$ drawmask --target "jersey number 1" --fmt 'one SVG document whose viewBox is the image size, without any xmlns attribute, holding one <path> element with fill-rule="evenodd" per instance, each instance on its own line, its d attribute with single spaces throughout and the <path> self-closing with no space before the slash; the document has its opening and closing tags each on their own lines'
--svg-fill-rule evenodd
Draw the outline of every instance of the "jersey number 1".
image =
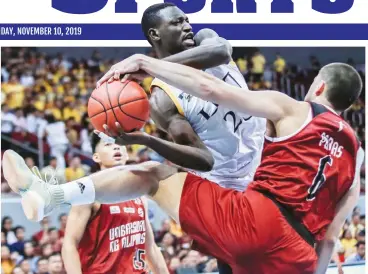
<svg viewBox="0 0 368 274">
<path fill-rule="evenodd" d="M 327 163 L 330 167 L 332 165 L 333 161 L 330 155 L 327 155 L 320 159 L 319 164 L 318 171 L 314 179 L 312 184 L 308 190 L 307 201 L 311 201 L 314 200 L 318 191 L 324 184 L 326 180 L 326 178 L 324 173 Z"/>
</svg>

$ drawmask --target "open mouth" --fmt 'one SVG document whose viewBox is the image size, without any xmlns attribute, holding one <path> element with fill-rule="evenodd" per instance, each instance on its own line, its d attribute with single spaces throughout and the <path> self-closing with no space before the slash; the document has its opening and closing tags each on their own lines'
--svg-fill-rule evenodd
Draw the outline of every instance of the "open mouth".
<svg viewBox="0 0 368 274">
<path fill-rule="evenodd" d="M 121 158 L 122 156 L 123 155 L 119 152 L 117 152 L 112 156 L 115 158 Z"/>
<path fill-rule="evenodd" d="M 183 41 L 187 44 L 193 45 L 195 44 L 194 39 L 194 35 L 193 33 L 189 33 L 185 35 L 183 39 Z"/>
</svg>

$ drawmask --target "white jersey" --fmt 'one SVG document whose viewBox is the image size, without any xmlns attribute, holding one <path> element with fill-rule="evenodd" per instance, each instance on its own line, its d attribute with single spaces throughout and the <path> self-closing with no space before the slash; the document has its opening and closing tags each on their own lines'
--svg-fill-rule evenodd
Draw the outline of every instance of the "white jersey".
<svg viewBox="0 0 368 274">
<path fill-rule="evenodd" d="M 175 87 L 171 86 L 156 78 L 151 84 L 151 88 L 157 86 L 164 90 L 169 96 L 178 108 L 179 113 L 186 117 L 190 124 L 197 134 L 213 155 L 215 161 L 213 169 L 208 172 L 201 172 L 193 171 L 193 173 L 216 183 L 223 187 L 244 191 L 248 183 L 252 181 L 256 169 L 260 163 L 266 127 L 266 119 L 255 117 L 242 113 L 236 112 L 213 103 L 206 101 L 183 92 Z M 227 65 L 222 65 L 204 71 L 232 85 L 247 88 L 247 86 L 243 76 L 238 69 L 235 63 L 233 62 Z"/>
</svg>

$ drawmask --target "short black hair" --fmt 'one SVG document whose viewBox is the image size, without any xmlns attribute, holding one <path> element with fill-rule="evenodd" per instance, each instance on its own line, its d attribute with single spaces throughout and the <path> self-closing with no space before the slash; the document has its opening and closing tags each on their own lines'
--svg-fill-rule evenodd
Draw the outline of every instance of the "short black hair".
<svg viewBox="0 0 368 274">
<path fill-rule="evenodd" d="M 327 92 L 326 96 L 328 100 L 336 111 L 343 111 L 350 107 L 359 97 L 362 90 L 363 85 L 362 80 L 359 74 L 356 69 L 349 65 L 342 63 L 332 63 L 325 66 L 319 71 L 323 81 L 326 83 Z"/>
<path fill-rule="evenodd" d="M 97 134 L 93 133 L 92 132 L 90 139 L 91 137 L 91 145 L 93 153 L 97 152 L 96 151 L 96 149 L 101 140 L 99 136 Z"/>
<path fill-rule="evenodd" d="M 168 7 L 176 7 L 176 5 L 172 3 L 158 3 L 160 4 L 156 4 L 152 5 L 145 10 L 142 17 L 141 22 L 141 26 L 144 34 L 148 42 L 152 45 L 152 43 L 150 40 L 148 32 L 149 32 L 149 29 L 156 27 L 159 22 L 160 22 L 160 18 L 158 15 L 159 12 L 164 9 Z"/>
<path fill-rule="evenodd" d="M 361 230 L 358 234 L 358 236 L 365 237 L 365 229 Z"/>
<path fill-rule="evenodd" d="M 356 246 L 358 249 L 360 245 L 365 245 L 365 241 L 358 241 L 356 245 Z"/>
</svg>

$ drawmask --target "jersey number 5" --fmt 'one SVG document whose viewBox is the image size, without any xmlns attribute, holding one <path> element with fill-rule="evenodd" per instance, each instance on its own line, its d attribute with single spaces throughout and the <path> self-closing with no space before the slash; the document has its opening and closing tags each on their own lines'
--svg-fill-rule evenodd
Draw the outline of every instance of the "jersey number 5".
<svg viewBox="0 0 368 274">
<path fill-rule="evenodd" d="M 146 268 L 146 266 L 145 261 L 143 256 L 145 255 L 145 250 L 139 249 L 137 249 L 133 258 L 133 263 L 134 269 L 138 270 L 142 270 Z"/>
<path fill-rule="evenodd" d="M 306 200 L 310 201 L 314 200 L 318 191 L 324 184 L 326 180 L 326 177 L 324 173 L 327 164 L 332 167 L 333 160 L 330 155 L 327 155 L 320 159 L 319 164 L 318 171 L 315 177 L 311 186 L 308 190 L 308 194 Z"/>
</svg>

